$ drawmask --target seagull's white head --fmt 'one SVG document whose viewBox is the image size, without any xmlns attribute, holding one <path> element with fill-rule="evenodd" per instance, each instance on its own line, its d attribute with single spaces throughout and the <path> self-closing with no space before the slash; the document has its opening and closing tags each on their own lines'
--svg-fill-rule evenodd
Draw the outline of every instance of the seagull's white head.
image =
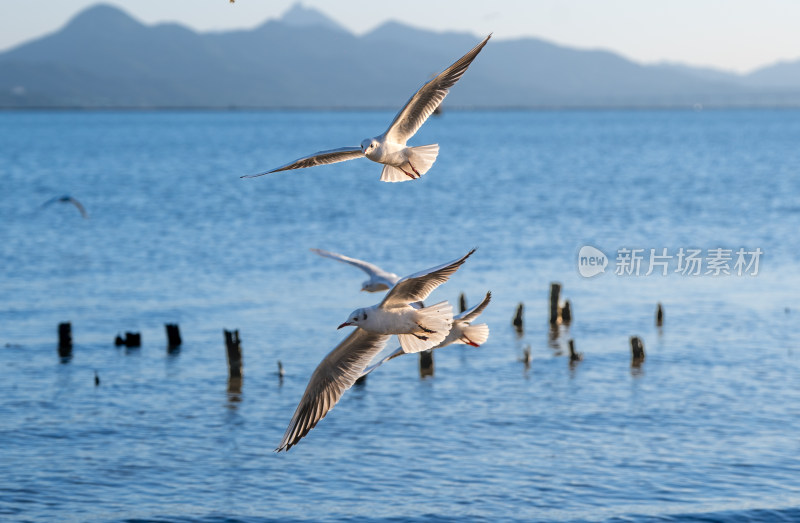
<svg viewBox="0 0 800 523">
<path fill-rule="evenodd" d="M 367 138 L 362 141 L 360 145 L 362 152 L 366 155 L 370 153 L 375 151 L 379 145 L 378 141 L 373 138 Z"/>
<path fill-rule="evenodd" d="M 336 328 L 338 329 L 349 326 L 360 326 L 364 324 L 368 319 L 368 312 L 366 308 L 357 309 L 350 314 L 347 320 Z"/>
</svg>

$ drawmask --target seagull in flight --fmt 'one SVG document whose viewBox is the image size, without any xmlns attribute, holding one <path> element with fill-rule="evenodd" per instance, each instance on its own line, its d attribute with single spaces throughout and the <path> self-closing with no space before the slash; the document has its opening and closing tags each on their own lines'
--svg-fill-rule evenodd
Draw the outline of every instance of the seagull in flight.
<svg viewBox="0 0 800 523">
<path fill-rule="evenodd" d="M 242 178 L 252 178 L 271 173 L 340 162 L 365 157 L 373 161 L 384 165 L 380 180 L 386 182 L 400 182 L 419 178 L 429 170 L 438 156 L 439 148 L 438 144 L 407 147 L 407 142 L 439 106 L 455 83 L 463 76 L 469 66 L 491 37 L 491 33 L 471 50 L 445 70 L 423 85 L 397 114 L 385 132 L 375 137 L 364 139 L 358 147 L 346 147 L 318 152 L 301 158 L 282 166 L 259 174 L 242 176 Z"/>
<path fill-rule="evenodd" d="M 57 202 L 66 203 L 71 203 L 77 208 L 81 215 L 84 219 L 88 219 L 88 214 L 83 205 L 76 199 L 68 195 L 63 195 L 65 196 L 55 197 L 49 200 L 42 205 L 42 208 L 46 207 L 52 204 Z"/>
<path fill-rule="evenodd" d="M 451 330 L 453 318 L 451 305 L 445 301 L 426 307 L 419 307 L 416 302 L 422 302 L 435 289 L 450 278 L 475 250 L 475 248 L 462 257 L 445 264 L 401 278 L 387 293 L 379 304 L 354 310 L 338 328 L 353 326 L 378 334 L 396 334 L 405 352 L 414 353 L 429 349 L 442 342 Z"/>
<path fill-rule="evenodd" d="M 440 343 L 430 350 L 434 350 L 454 344 L 466 344 L 474 347 L 478 347 L 489 339 L 489 327 L 485 324 L 472 325 L 471 323 L 483 312 L 488 305 L 491 299 L 491 292 L 487 292 L 485 298 L 477 305 L 453 317 L 453 324 L 451 329 L 446 338 Z M 362 372 L 361 376 L 367 375 L 386 362 L 407 353 L 400 347 L 376 363 L 368 367 Z"/>
<path fill-rule="evenodd" d="M 422 300 L 454 273 L 474 251 L 474 249 L 466 255 L 456 260 L 401 279 L 390 291 L 380 305 L 356 311 L 350 320 L 339 326 L 356 325 L 356 329 L 332 350 L 318 365 L 311 377 L 302 398 L 276 451 L 287 451 L 309 432 L 335 405 L 347 389 L 352 386 L 375 356 L 382 351 L 393 332 L 375 332 L 376 326 L 385 331 L 398 331 L 407 329 L 407 318 L 413 323 L 411 330 L 420 330 L 421 324 L 430 319 L 423 309 L 413 309 L 408 303 Z M 447 322 L 447 331 L 431 343 L 436 344 L 444 340 L 449 330 L 450 316 Z M 430 308 L 449 309 L 441 304 Z M 423 313 L 419 319 L 414 316 L 418 313 Z M 432 334 L 421 330 L 424 335 Z"/>
<path fill-rule="evenodd" d="M 386 271 L 375 265 L 362 260 L 357 259 L 320 249 L 312 248 L 311 251 L 321 256 L 329 258 L 349 264 L 363 270 L 370 278 L 362 283 L 362 291 L 373 292 L 377 292 L 387 290 L 394 286 L 400 279 L 398 275 Z"/>
</svg>

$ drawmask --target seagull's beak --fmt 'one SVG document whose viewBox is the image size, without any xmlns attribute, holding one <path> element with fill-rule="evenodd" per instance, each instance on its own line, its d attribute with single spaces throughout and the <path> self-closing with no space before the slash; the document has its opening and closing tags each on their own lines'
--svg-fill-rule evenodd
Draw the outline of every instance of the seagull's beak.
<svg viewBox="0 0 800 523">
<path fill-rule="evenodd" d="M 347 326 L 351 326 L 352 324 L 348 322 L 345 322 L 343 323 L 337 327 L 337 330 Z"/>
</svg>

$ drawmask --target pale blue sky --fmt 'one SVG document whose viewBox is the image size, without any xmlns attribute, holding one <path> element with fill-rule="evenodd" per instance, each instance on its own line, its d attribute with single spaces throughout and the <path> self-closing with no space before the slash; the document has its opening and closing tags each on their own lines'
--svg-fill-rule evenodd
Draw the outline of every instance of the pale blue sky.
<svg viewBox="0 0 800 523">
<path fill-rule="evenodd" d="M 480 36 L 493 31 L 497 40 L 530 35 L 573 47 L 608 49 L 640 62 L 677 61 L 692 65 L 709 66 L 743 72 L 781 60 L 800 59 L 800 0 L 494 0 L 490 1 L 418 0 L 389 1 L 377 0 L 304 0 L 303 4 L 323 11 L 354 32 L 363 33 L 391 18 L 428 29 L 468 31 Z M 237 0 L 234 5 L 225 0 L 109 0 L 147 24 L 167 21 L 178 22 L 200 31 L 254 27 L 269 18 L 279 17 L 295 0 Z M 5 50 L 23 41 L 56 30 L 78 11 L 99 2 L 95 0 L 0 0 L 0 50 Z"/>
</svg>

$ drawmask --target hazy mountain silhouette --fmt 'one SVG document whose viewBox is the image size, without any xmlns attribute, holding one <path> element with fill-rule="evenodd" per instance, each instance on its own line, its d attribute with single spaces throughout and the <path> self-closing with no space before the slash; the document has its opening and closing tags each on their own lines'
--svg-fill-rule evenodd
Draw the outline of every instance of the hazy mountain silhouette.
<svg viewBox="0 0 800 523">
<path fill-rule="evenodd" d="M 98 5 L 79 13 L 60 30 L 0 54 L 0 107 L 312 107 L 398 107 L 430 76 L 442 70 L 478 42 L 483 35 L 426 31 L 390 21 L 362 36 L 356 36 L 321 12 L 295 5 L 280 20 L 270 20 L 252 30 L 198 33 L 177 24 L 144 25 L 114 6 Z M 448 105 L 484 107 L 595 106 L 750 105 L 800 102 L 800 62 L 770 66 L 746 76 L 673 64 L 641 65 L 607 51 L 570 49 L 533 38 L 505 40 L 497 34 L 447 100 Z M 376 60 L 385 64 L 373 67 Z"/>
</svg>

